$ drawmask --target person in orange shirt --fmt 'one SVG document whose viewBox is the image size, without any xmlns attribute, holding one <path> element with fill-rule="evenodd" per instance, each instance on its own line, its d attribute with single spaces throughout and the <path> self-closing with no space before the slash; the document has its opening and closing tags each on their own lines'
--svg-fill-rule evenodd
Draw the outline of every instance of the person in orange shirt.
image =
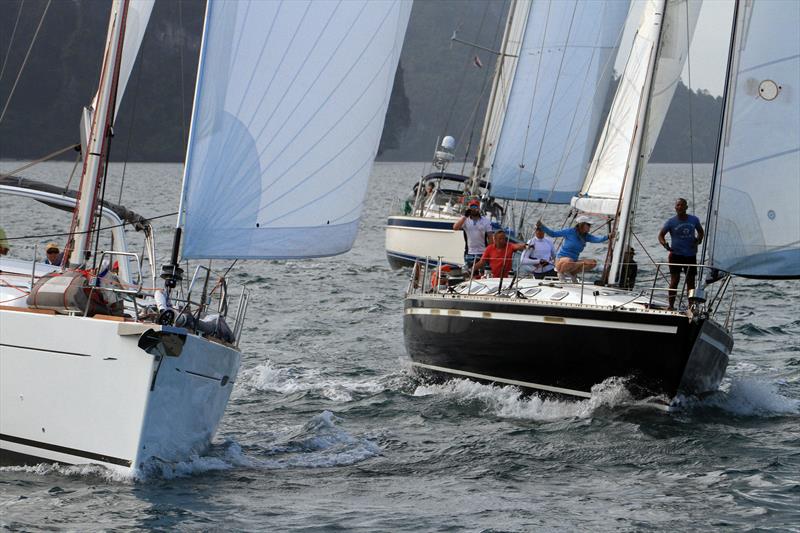
<svg viewBox="0 0 800 533">
<path fill-rule="evenodd" d="M 525 243 L 510 243 L 504 231 L 500 229 L 494 232 L 493 243 L 488 246 L 484 252 L 480 260 L 475 263 L 473 270 L 473 275 L 480 271 L 488 262 L 493 277 L 503 278 L 508 275 L 512 267 L 512 261 L 514 252 L 524 249 L 526 247 Z"/>
</svg>

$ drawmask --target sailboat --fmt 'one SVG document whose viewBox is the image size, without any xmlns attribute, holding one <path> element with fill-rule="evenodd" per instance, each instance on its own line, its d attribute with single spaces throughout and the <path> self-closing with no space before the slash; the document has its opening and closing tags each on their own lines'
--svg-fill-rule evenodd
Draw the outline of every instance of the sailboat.
<svg viewBox="0 0 800 533">
<path fill-rule="evenodd" d="M 796 207 L 800 202 L 798 168 L 800 111 L 790 96 L 797 88 L 800 52 L 797 40 L 772 38 L 783 28 L 789 36 L 800 22 L 800 6 L 786 10 L 771 1 L 736 2 L 721 130 L 707 224 L 711 244 L 703 251 L 701 273 L 713 269 L 712 283 L 690 293 L 685 311 L 670 311 L 662 300 L 666 289 L 656 285 L 667 265 L 657 265 L 653 285 L 631 289 L 625 275 L 626 252 L 630 245 L 639 183 L 685 61 L 699 5 L 681 0 L 652 0 L 647 3 L 617 92 L 581 189 L 570 200 L 575 215 L 582 213 L 608 217 L 610 230 L 609 260 L 599 284 L 587 284 L 584 276 L 576 283 L 522 279 L 471 280 L 450 289 L 430 288 L 428 269 L 417 270 L 405 298 L 404 330 L 406 346 L 416 369 L 439 378 L 464 377 L 493 383 L 514 385 L 530 391 L 579 398 L 591 398 L 592 388 L 613 377 L 623 378 L 635 396 L 667 398 L 669 402 L 686 395 L 702 395 L 716 391 L 724 375 L 733 343 L 731 330 L 735 311 L 732 280 L 735 275 L 759 278 L 800 278 L 800 224 Z"/>
<path fill-rule="evenodd" d="M 2 341 L 0 345 L 0 454 L 4 463 L 94 463 L 128 473 L 141 471 L 153 462 L 181 462 L 208 450 L 237 378 L 241 359 L 239 344 L 249 296 L 243 288 L 236 299 L 225 278 L 200 265 L 187 280 L 180 265 L 189 259 L 275 259 L 325 256 L 346 252 L 353 243 L 410 12 L 409 1 L 319 3 L 275 0 L 208 1 L 206 11 L 179 212 L 170 262 L 160 272 L 165 288 L 156 288 L 156 273 L 151 271 L 150 288 L 144 288 L 139 255 L 128 251 L 122 224 L 128 222 L 145 231 L 153 266 L 152 230 L 145 219 L 101 199 L 113 120 L 152 8 L 152 0 L 115 0 L 112 4 L 99 87 L 93 103 L 82 113 L 83 165 L 80 190 L 68 195 L 22 179 L 0 183 L 0 192 L 74 210 L 63 266 L 0 257 Z M 110 249 L 96 248 L 101 225 L 113 226 Z"/>
<path fill-rule="evenodd" d="M 513 0 L 510 6 L 496 65 L 474 167 L 470 176 L 447 172 L 447 165 L 454 159 L 455 138 L 444 136 L 434 154 L 434 171 L 422 177 L 406 201 L 405 212 L 388 216 L 385 246 L 389 264 L 396 268 L 422 261 L 457 267 L 464 263 L 465 241 L 463 232 L 453 230 L 453 224 L 462 216 L 470 199 L 481 199 L 482 210 L 492 221 L 495 228 L 504 227 L 514 238 L 521 222 L 515 220 L 513 208 L 501 206 L 495 199 L 524 201 L 548 197 L 556 200 L 570 197 L 582 177 L 581 161 L 591 152 L 612 78 L 613 59 L 621 37 L 630 2 Z M 538 166 L 519 163 L 522 154 L 541 162 Z M 537 189 L 521 186 L 537 174 Z M 538 121 L 549 111 L 553 121 L 544 125 Z M 431 194 L 425 194 L 427 184 L 433 184 Z M 540 178 L 550 175 L 550 182 Z"/>
</svg>

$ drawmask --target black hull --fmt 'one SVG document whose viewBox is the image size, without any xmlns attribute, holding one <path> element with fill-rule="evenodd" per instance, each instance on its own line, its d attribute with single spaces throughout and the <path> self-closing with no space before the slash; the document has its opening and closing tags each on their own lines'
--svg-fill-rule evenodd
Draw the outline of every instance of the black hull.
<svg viewBox="0 0 800 533">
<path fill-rule="evenodd" d="M 627 311 L 572 305 L 557 306 L 506 302 L 477 298 L 451 298 L 438 296 L 408 296 L 405 303 L 404 330 L 406 348 L 415 367 L 425 373 L 444 378 L 464 377 L 481 381 L 514 385 L 530 391 L 541 391 L 577 397 L 589 397 L 592 387 L 612 377 L 624 377 L 629 388 L 636 398 L 663 394 L 672 399 L 677 393 L 699 395 L 716 390 L 725 372 L 732 343 L 731 336 L 711 320 L 690 321 L 687 317 L 672 313 Z"/>
</svg>

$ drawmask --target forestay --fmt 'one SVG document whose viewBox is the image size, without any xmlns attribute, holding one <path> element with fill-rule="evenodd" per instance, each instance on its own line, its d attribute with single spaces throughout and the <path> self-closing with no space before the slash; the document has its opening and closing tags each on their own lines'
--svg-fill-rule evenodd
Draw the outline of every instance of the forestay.
<svg viewBox="0 0 800 533">
<path fill-rule="evenodd" d="M 605 2 L 594 0 L 551 0 L 533 2 L 529 11 L 519 58 L 491 173 L 493 195 L 500 198 L 557 203 L 567 203 L 579 189 L 586 173 L 612 74 L 614 59 L 628 10 L 629 1 Z"/>
<path fill-rule="evenodd" d="M 616 216 L 623 194 L 623 185 L 628 194 L 634 193 L 634 178 L 641 173 L 651 154 L 684 67 L 702 2 L 682 0 L 651 0 L 646 3 L 638 30 L 636 34 L 605 125 L 580 194 L 572 202 L 573 207 L 583 212 L 608 216 Z"/>
<path fill-rule="evenodd" d="M 759 278 L 800 278 L 800 100 L 800 2 L 741 2 L 737 14 L 736 37 L 728 84 L 728 92 L 715 177 L 714 203 L 710 220 L 712 241 L 711 262 L 714 267 L 737 275 Z"/>
<path fill-rule="evenodd" d="M 411 8 L 411 2 L 363 0 L 316 2 L 297 0 L 212 1 L 208 3 L 183 188 L 184 258 L 292 258 L 332 255 L 349 250 L 355 238 L 368 179 L 381 133 L 392 85 Z"/>
</svg>

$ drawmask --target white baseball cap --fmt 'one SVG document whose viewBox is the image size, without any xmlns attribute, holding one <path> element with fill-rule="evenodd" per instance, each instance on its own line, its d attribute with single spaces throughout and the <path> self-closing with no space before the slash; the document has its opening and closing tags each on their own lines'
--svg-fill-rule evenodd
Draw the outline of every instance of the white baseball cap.
<svg viewBox="0 0 800 533">
<path fill-rule="evenodd" d="M 580 224 L 585 223 L 591 225 L 592 225 L 592 221 L 591 220 L 588 216 L 584 215 L 579 215 L 575 220 L 576 224 Z"/>
</svg>

